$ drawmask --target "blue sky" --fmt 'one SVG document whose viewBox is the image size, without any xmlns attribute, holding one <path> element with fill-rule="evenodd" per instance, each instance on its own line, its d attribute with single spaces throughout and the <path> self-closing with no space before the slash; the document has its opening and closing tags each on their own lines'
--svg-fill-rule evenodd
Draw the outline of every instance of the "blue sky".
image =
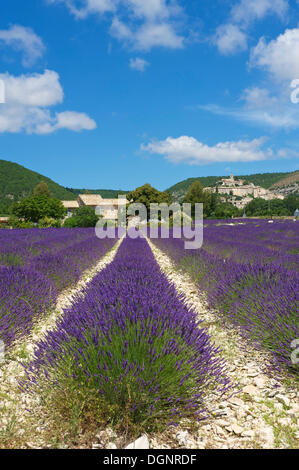
<svg viewBox="0 0 299 470">
<path fill-rule="evenodd" d="M 5 103 L 0 104 L 0 158 L 16 162 L 50 177 L 59 183 L 69 187 L 131 189 L 148 182 L 162 190 L 188 177 L 297 170 L 299 160 L 299 3 L 295 0 L 146 0 L 11 0 L 0 7 L 0 78 L 5 86 Z"/>
</svg>

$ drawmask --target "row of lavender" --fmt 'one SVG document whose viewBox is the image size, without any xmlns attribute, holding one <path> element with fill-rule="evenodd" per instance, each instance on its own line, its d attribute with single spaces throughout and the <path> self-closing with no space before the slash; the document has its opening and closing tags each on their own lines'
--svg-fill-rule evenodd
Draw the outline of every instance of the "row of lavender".
<svg viewBox="0 0 299 470">
<path fill-rule="evenodd" d="M 243 225 L 208 224 L 204 229 L 204 242 L 201 250 L 184 250 L 183 239 L 153 240 L 156 245 L 169 255 L 181 268 L 190 273 L 201 291 L 206 292 L 209 303 L 212 307 L 216 307 L 225 319 L 240 327 L 243 332 L 256 346 L 269 350 L 279 367 L 287 367 L 293 374 L 298 374 L 298 366 L 292 363 L 292 342 L 299 337 L 298 295 L 299 287 L 299 275 L 298 271 L 299 261 L 298 251 L 299 243 L 299 223 L 291 221 L 278 221 L 271 224 L 263 220 Z"/>
<path fill-rule="evenodd" d="M 264 220 L 257 220 L 248 222 L 241 222 L 234 224 L 224 224 L 216 225 L 207 224 L 205 228 L 204 249 L 211 254 L 215 253 L 223 258 L 228 258 L 239 263 L 248 262 L 252 264 L 256 262 L 271 263 L 279 264 L 290 269 L 299 269 L 299 222 L 295 222 L 291 220 L 278 220 L 271 223 Z"/>
<path fill-rule="evenodd" d="M 27 230 L 0 230 L 0 339 L 4 342 L 6 347 L 10 346 L 15 340 L 27 334 L 31 331 L 34 321 L 49 310 L 56 300 L 59 293 L 65 288 L 78 281 L 83 271 L 92 266 L 112 247 L 115 241 L 111 240 L 102 241 L 96 238 L 93 229 L 31 229 Z"/>
<path fill-rule="evenodd" d="M 89 415 L 88 406 L 92 407 L 92 416 L 98 422 L 107 414 L 119 425 L 131 423 L 142 425 L 143 429 L 153 425 L 156 421 L 175 424 L 184 416 L 203 417 L 205 407 L 204 398 L 212 391 L 222 393 L 230 386 L 225 371 L 225 366 L 217 348 L 213 345 L 205 329 L 201 329 L 194 312 L 187 307 L 160 269 L 145 239 L 125 239 L 122 243 L 113 262 L 100 272 L 75 299 L 71 308 L 65 310 L 63 317 L 58 321 L 55 329 L 48 333 L 45 339 L 38 344 L 33 362 L 27 366 L 27 381 L 23 386 L 43 394 L 48 403 L 53 399 L 61 413 L 71 413 L 70 407 L 75 405 L 82 410 L 82 419 Z"/>
</svg>

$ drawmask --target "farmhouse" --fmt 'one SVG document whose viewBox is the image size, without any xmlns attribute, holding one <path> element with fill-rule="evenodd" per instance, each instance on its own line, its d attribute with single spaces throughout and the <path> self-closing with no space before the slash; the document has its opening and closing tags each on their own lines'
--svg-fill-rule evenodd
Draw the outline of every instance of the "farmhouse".
<svg viewBox="0 0 299 470">
<path fill-rule="evenodd" d="M 79 207 L 79 205 L 77 201 L 62 201 L 62 202 L 64 206 L 67 210 L 67 217 L 70 217 L 75 209 Z"/>
<path fill-rule="evenodd" d="M 102 215 L 104 219 L 111 220 L 118 220 L 118 211 L 119 207 L 125 207 L 128 202 L 125 195 L 119 195 L 117 199 L 103 199 L 101 195 L 97 194 L 82 194 L 78 196 L 77 200 L 71 201 L 62 201 L 63 205 L 67 210 L 67 217 L 71 216 L 74 210 L 82 206 L 88 206 L 97 209 L 97 214 Z"/>
</svg>

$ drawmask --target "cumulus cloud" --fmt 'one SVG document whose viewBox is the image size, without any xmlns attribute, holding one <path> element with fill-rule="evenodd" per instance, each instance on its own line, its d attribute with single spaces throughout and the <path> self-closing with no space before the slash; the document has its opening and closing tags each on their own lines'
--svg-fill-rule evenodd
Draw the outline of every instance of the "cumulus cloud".
<svg viewBox="0 0 299 470">
<path fill-rule="evenodd" d="M 50 4 L 59 4 L 57 3 L 65 4 L 69 10 L 75 17 L 79 19 L 83 19 L 92 14 L 99 14 L 101 15 L 107 12 L 111 12 L 115 11 L 118 1 L 119 0 L 81 0 L 78 7 L 78 0 L 46 0 Z"/>
<path fill-rule="evenodd" d="M 237 53 L 247 49 L 248 37 L 248 30 L 252 23 L 258 20 L 262 20 L 266 15 L 276 15 L 282 19 L 285 17 L 289 7 L 288 0 L 242 0 L 233 6 L 230 13 L 228 22 L 218 27 L 214 36 L 213 42 L 218 48 L 219 52 L 225 55 Z"/>
<path fill-rule="evenodd" d="M 266 15 L 270 14 L 274 14 L 282 18 L 285 17 L 289 7 L 288 0 L 242 0 L 232 7 L 231 13 L 231 17 L 233 21 L 239 24 L 246 24 L 250 23 L 254 21 L 263 19 Z"/>
<path fill-rule="evenodd" d="M 244 100 L 248 108 L 260 108 L 264 109 L 267 108 L 272 107 L 278 103 L 278 98 L 275 96 L 271 96 L 270 92 L 268 89 L 257 87 L 252 87 L 244 90 L 241 97 L 241 100 Z"/>
<path fill-rule="evenodd" d="M 30 28 L 18 25 L 13 25 L 8 29 L 4 30 L 0 30 L 0 46 L 1 43 L 13 48 L 13 49 L 22 53 L 22 64 L 27 67 L 33 65 L 43 54 L 45 50 L 45 47 L 40 37 L 36 35 L 32 29 Z"/>
<path fill-rule="evenodd" d="M 253 67 L 259 67 L 264 69 L 271 73 L 276 80 L 291 80 L 299 77 L 299 28 L 289 29 L 275 39 L 268 42 L 262 37 L 256 47 L 251 50 L 250 65 Z"/>
<path fill-rule="evenodd" d="M 226 24 L 220 26 L 217 30 L 215 35 L 214 42 L 217 46 L 220 53 L 224 55 L 233 54 L 247 49 L 247 34 L 241 31 L 241 30 L 237 25 L 231 24 Z"/>
<path fill-rule="evenodd" d="M 0 78 L 4 81 L 6 92 L 6 102 L 14 105 L 33 106 L 43 107 L 46 106 L 51 106 L 63 102 L 63 90 L 59 81 L 59 76 L 55 71 L 45 70 L 44 74 L 35 74 L 15 76 L 9 75 L 8 73 L 4 74 L 0 74 Z"/>
<path fill-rule="evenodd" d="M 81 130 L 91 130 L 96 128 L 96 123 L 86 114 L 72 111 L 68 111 L 52 114 L 49 108 L 63 102 L 63 90 L 59 80 L 59 76 L 55 71 L 46 70 L 41 74 L 33 74 L 14 76 L 7 74 L 0 74 L 0 79 L 5 83 L 6 102 L 0 106 L 0 133 L 8 132 L 13 133 L 21 132 L 41 134 L 48 134 L 60 129 L 68 129 L 77 132 Z"/>
<path fill-rule="evenodd" d="M 133 47 L 138 50 L 143 50 L 147 51 L 154 47 L 163 47 L 173 49 L 178 49 L 182 48 L 184 44 L 184 40 L 183 36 L 178 35 L 174 29 L 173 25 L 166 23 L 145 23 L 139 28 L 138 28 L 134 35 L 132 43 Z"/>
<path fill-rule="evenodd" d="M 142 144 L 141 149 L 150 153 L 162 155 L 169 161 L 173 163 L 186 163 L 192 165 L 200 165 L 211 164 L 219 162 L 250 162 L 264 160 L 273 157 L 273 151 L 269 148 L 263 149 L 265 142 L 264 137 L 248 141 L 235 141 L 221 142 L 213 146 L 207 145 L 190 136 L 182 136 L 178 138 L 169 137 L 163 141 L 153 141 L 146 145 Z"/>
<path fill-rule="evenodd" d="M 184 37 L 177 32 L 177 20 L 182 18 L 183 9 L 181 8 L 176 0 L 81 0 L 80 4 L 75 0 L 48 0 L 48 3 L 62 3 L 66 5 L 70 11 L 76 18 L 83 19 L 92 14 L 96 14 L 102 16 L 109 13 L 111 17 L 110 34 L 117 39 L 124 42 L 133 49 L 147 51 L 154 47 L 162 47 L 175 49 L 183 47 Z"/>
<path fill-rule="evenodd" d="M 139 72 L 144 72 L 147 67 L 149 66 L 149 62 L 141 58 L 140 58 L 137 57 L 133 59 L 132 57 L 130 60 L 130 68 L 132 68 L 134 70 L 141 71 Z"/>
<path fill-rule="evenodd" d="M 294 104 L 291 99 L 291 93 L 298 95 L 298 91 L 293 89 L 299 87 L 296 81 L 299 77 L 299 28 L 287 29 L 276 38 L 268 41 L 264 38 L 260 39 L 256 47 L 252 48 L 249 62 L 249 66 L 259 68 L 265 72 L 268 79 L 268 89 L 257 86 L 245 89 L 242 94 L 241 99 L 245 105 L 232 108 L 225 108 L 212 104 L 201 106 L 198 108 L 220 115 L 225 115 L 240 120 L 246 121 L 254 125 L 261 125 L 276 128 L 295 129 L 299 129 L 299 106 Z"/>
</svg>

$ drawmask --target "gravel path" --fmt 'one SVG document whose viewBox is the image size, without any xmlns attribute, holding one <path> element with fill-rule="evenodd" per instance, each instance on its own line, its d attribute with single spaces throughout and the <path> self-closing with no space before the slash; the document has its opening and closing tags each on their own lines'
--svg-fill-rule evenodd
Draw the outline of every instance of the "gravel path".
<svg viewBox="0 0 299 470">
<path fill-rule="evenodd" d="M 200 293 L 188 274 L 178 271 L 171 259 L 148 240 L 157 261 L 168 278 L 175 286 L 178 292 L 184 294 L 187 303 L 198 313 L 198 317 L 209 330 L 209 334 L 216 345 L 221 347 L 222 352 L 228 363 L 228 372 L 231 379 L 237 386 L 232 397 L 222 402 L 211 400 L 209 407 L 214 416 L 200 425 L 196 430 L 191 432 L 186 429 L 176 430 L 172 429 L 161 436 L 157 436 L 150 441 L 151 447 L 213 448 L 288 448 L 299 447 L 299 391 L 293 380 L 287 385 L 286 378 L 276 375 L 272 378 L 265 369 L 265 364 L 269 362 L 269 356 L 251 347 L 241 336 L 235 327 L 224 326 L 218 313 L 208 308 L 204 295 Z"/>
<path fill-rule="evenodd" d="M 57 320 L 63 313 L 63 309 L 71 305 L 74 297 L 92 278 L 106 266 L 113 261 L 122 239 L 120 239 L 108 253 L 91 269 L 85 271 L 75 287 L 66 290 L 58 297 L 55 308 L 44 318 L 37 322 L 30 335 L 20 341 L 9 351 L 5 353 L 4 361 L 0 365 L 0 447 L 6 447 L 9 439 L 9 446 L 14 447 L 20 442 L 23 448 L 23 441 L 27 435 L 27 431 L 31 436 L 35 443 L 26 442 L 25 447 L 34 447 L 43 446 L 43 442 L 38 442 L 38 437 L 40 433 L 42 424 L 37 422 L 33 429 L 30 423 L 30 415 L 28 410 L 37 410 L 39 406 L 39 402 L 38 397 L 34 398 L 30 395 L 20 392 L 18 388 L 18 380 L 24 376 L 24 370 L 21 364 L 30 360 L 36 345 L 44 336 L 48 331 L 54 328 Z"/>
</svg>

